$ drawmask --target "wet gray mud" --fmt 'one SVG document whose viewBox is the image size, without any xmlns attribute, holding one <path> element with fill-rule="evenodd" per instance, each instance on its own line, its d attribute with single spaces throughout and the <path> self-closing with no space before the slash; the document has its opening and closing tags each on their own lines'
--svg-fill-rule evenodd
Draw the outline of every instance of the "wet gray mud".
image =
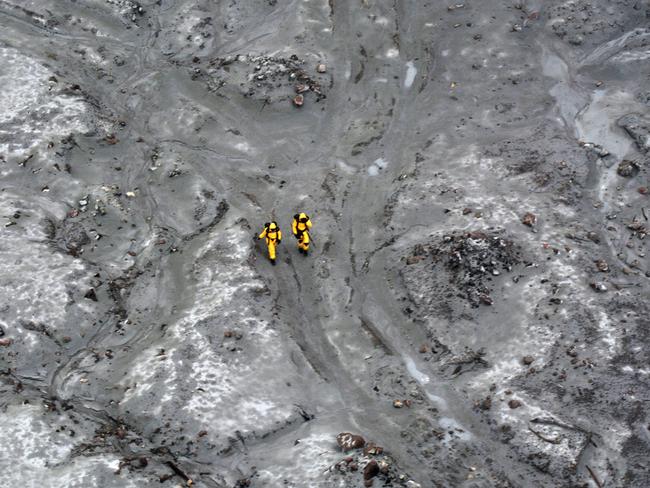
<svg viewBox="0 0 650 488">
<path fill-rule="evenodd" d="M 0 168 L 1 174 L 0 485 L 40 487 L 126 487 L 134 486 L 289 487 L 650 487 L 649 353 L 648 170 L 650 147 L 650 6 L 643 0 L 400 2 L 368 0 L 249 1 L 0 0 Z M 305 210 L 314 220 L 314 246 L 308 258 L 299 254 L 289 233 L 290 217 Z M 276 267 L 270 265 L 254 235 L 273 217 L 286 232 Z"/>
</svg>

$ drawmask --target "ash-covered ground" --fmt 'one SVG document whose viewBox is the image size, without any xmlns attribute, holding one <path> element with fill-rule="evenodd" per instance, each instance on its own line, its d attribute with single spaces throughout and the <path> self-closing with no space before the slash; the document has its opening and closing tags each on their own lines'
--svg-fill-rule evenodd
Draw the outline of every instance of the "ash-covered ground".
<svg viewBox="0 0 650 488">
<path fill-rule="evenodd" d="M 0 234 L 0 486 L 43 487 L 520 487 L 650 487 L 650 261 L 646 258 L 650 212 L 650 4 L 645 0 L 469 0 L 465 1 L 307 0 L 0 0 L 0 200 L 2 223 Z M 290 235 L 290 217 L 300 210 L 312 216 L 314 244 L 310 257 L 300 255 Z M 271 266 L 254 236 L 273 218 L 285 232 L 277 266 Z"/>
</svg>

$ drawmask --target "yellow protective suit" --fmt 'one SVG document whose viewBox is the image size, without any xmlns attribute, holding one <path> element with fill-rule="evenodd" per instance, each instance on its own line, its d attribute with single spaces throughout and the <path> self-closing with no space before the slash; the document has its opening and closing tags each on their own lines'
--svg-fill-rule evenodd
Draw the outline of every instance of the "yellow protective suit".
<svg viewBox="0 0 650 488">
<path fill-rule="evenodd" d="M 282 238 L 282 233 L 281 231 L 275 222 L 266 223 L 263 231 L 259 236 L 260 239 L 266 239 L 266 243 L 268 248 L 268 252 L 269 258 L 273 264 L 275 264 L 276 256 L 276 246 L 281 242 Z"/>
<path fill-rule="evenodd" d="M 307 254 L 309 250 L 310 242 L 310 230 L 312 227 L 312 223 L 309 217 L 304 213 L 294 215 L 292 224 L 292 230 L 294 235 L 298 241 L 298 247 L 301 252 Z"/>
</svg>

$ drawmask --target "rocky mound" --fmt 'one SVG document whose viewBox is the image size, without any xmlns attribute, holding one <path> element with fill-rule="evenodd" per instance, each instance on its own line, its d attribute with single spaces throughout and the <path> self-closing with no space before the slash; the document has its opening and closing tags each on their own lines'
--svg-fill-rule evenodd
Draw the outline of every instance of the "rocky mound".
<svg viewBox="0 0 650 488">
<path fill-rule="evenodd" d="M 473 307 L 477 307 L 481 304 L 489 305 L 493 304 L 492 291 L 492 281 L 503 273 L 512 271 L 513 267 L 521 262 L 519 248 L 511 241 L 504 237 L 501 231 L 487 230 L 483 231 L 456 231 L 435 239 L 429 244 L 419 244 L 413 247 L 409 255 L 404 258 L 407 266 L 403 269 L 402 275 L 415 303 L 420 307 L 459 298 L 467 302 Z"/>
</svg>

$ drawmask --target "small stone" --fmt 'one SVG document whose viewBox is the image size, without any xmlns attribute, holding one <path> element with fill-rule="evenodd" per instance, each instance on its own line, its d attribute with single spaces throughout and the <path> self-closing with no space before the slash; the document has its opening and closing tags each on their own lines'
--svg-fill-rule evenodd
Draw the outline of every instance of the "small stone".
<svg viewBox="0 0 650 488">
<path fill-rule="evenodd" d="M 521 401 L 520 401 L 516 399 L 512 399 L 508 402 L 508 405 L 511 409 L 515 409 L 521 407 L 522 405 Z"/>
<path fill-rule="evenodd" d="M 375 455 L 382 454 L 384 449 L 382 448 L 384 447 L 377 446 L 373 443 L 369 443 L 364 449 L 363 451 L 364 455 L 368 456 L 369 455 Z"/>
<path fill-rule="evenodd" d="M 488 395 L 486 398 L 479 402 L 479 408 L 482 410 L 490 410 L 492 405 L 492 398 Z"/>
<path fill-rule="evenodd" d="M 234 336 L 234 332 L 231 330 L 228 330 L 224 331 L 224 337 L 226 338 L 230 338 Z"/>
<path fill-rule="evenodd" d="M 0 346 L 5 347 L 7 347 L 11 345 L 13 341 L 11 338 L 4 338 L 0 339 Z"/>
<path fill-rule="evenodd" d="M 136 196 L 135 192 L 131 191 L 127 191 L 126 194 L 126 196 L 130 198 L 134 198 Z"/>
<path fill-rule="evenodd" d="M 297 94 L 293 99 L 293 104 L 298 107 L 299 107 L 303 106 L 304 102 L 304 96 L 301 94 Z"/>
<path fill-rule="evenodd" d="M 619 164 L 617 168 L 617 172 L 619 176 L 626 177 L 631 177 L 636 175 L 639 170 L 639 166 L 637 162 L 630 160 L 622 160 Z"/>
<path fill-rule="evenodd" d="M 105 140 L 108 144 L 113 145 L 117 144 L 119 141 L 115 135 L 116 134 L 111 134 L 107 136 L 106 135 Z"/>
<path fill-rule="evenodd" d="M 473 212 L 474 211 L 470 208 L 466 207 L 467 208 L 464 208 L 462 212 L 464 214 L 462 215 L 467 215 Z"/>
<path fill-rule="evenodd" d="M 534 358 L 532 356 L 528 355 L 522 358 L 522 361 L 524 365 L 529 365 L 533 363 L 534 362 Z"/>
<path fill-rule="evenodd" d="M 593 282 L 589 284 L 591 288 L 598 292 L 605 292 L 608 290 L 605 284 L 601 282 Z"/>
<path fill-rule="evenodd" d="M 380 470 L 379 465 L 376 460 L 373 459 L 368 463 L 364 469 L 364 474 L 363 472 L 364 480 L 370 480 L 379 474 Z"/>
<path fill-rule="evenodd" d="M 493 300 L 489 295 L 485 294 L 480 294 L 479 298 L 481 302 L 482 303 L 486 305 L 491 305 L 493 304 Z"/>
<path fill-rule="evenodd" d="M 426 344 L 422 344 L 419 349 L 419 353 L 424 354 L 428 352 L 428 346 Z"/>
<path fill-rule="evenodd" d="M 96 289 L 92 288 L 85 293 L 84 298 L 89 299 L 96 302 L 98 301 L 95 290 Z"/>
<path fill-rule="evenodd" d="M 362 436 L 345 432 L 337 435 L 336 439 L 339 446 L 344 451 L 361 448 L 365 446 L 365 440 Z"/>
<path fill-rule="evenodd" d="M 408 256 L 406 259 L 406 264 L 409 265 L 417 264 L 418 262 L 422 260 L 422 256 L 418 256 L 412 255 L 413 256 Z"/>
<path fill-rule="evenodd" d="M 639 187 L 637 191 L 638 191 L 639 194 L 646 195 L 648 194 L 648 188 L 646 187 Z"/>
<path fill-rule="evenodd" d="M 396 408 L 402 408 L 404 406 L 402 401 L 398 399 L 397 399 L 393 401 L 393 407 Z"/>
<path fill-rule="evenodd" d="M 533 213 L 529 212 L 528 212 L 523 216 L 522 221 L 522 223 L 530 227 L 533 227 L 536 222 L 536 217 Z"/>
<path fill-rule="evenodd" d="M 604 260 L 600 259 L 596 261 L 595 262 L 596 266 L 599 271 L 602 272 L 607 272 L 609 271 L 609 267 L 607 262 Z"/>
<path fill-rule="evenodd" d="M 599 81 L 601 80 L 598 81 L 595 83 L 596 87 L 599 87 L 603 85 L 603 81 Z"/>
<path fill-rule="evenodd" d="M 519 24 L 514 24 L 512 27 L 512 32 L 520 32 L 522 30 L 522 26 Z"/>
<path fill-rule="evenodd" d="M 3 337 L 5 334 L 4 330 L 0 325 L 0 337 Z"/>
<path fill-rule="evenodd" d="M 197 435 L 197 437 L 201 438 L 202 437 L 206 436 L 208 433 L 208 431 L 206 430 L 201 430 Z"/>
<path fill-rule="evenodd" d="M 319 73 L 325 73 L 327 70 L 327 68 L 325 64 L 323 63 L 319 63 L 316 67 L 316 71 Z"/>
</svg>

